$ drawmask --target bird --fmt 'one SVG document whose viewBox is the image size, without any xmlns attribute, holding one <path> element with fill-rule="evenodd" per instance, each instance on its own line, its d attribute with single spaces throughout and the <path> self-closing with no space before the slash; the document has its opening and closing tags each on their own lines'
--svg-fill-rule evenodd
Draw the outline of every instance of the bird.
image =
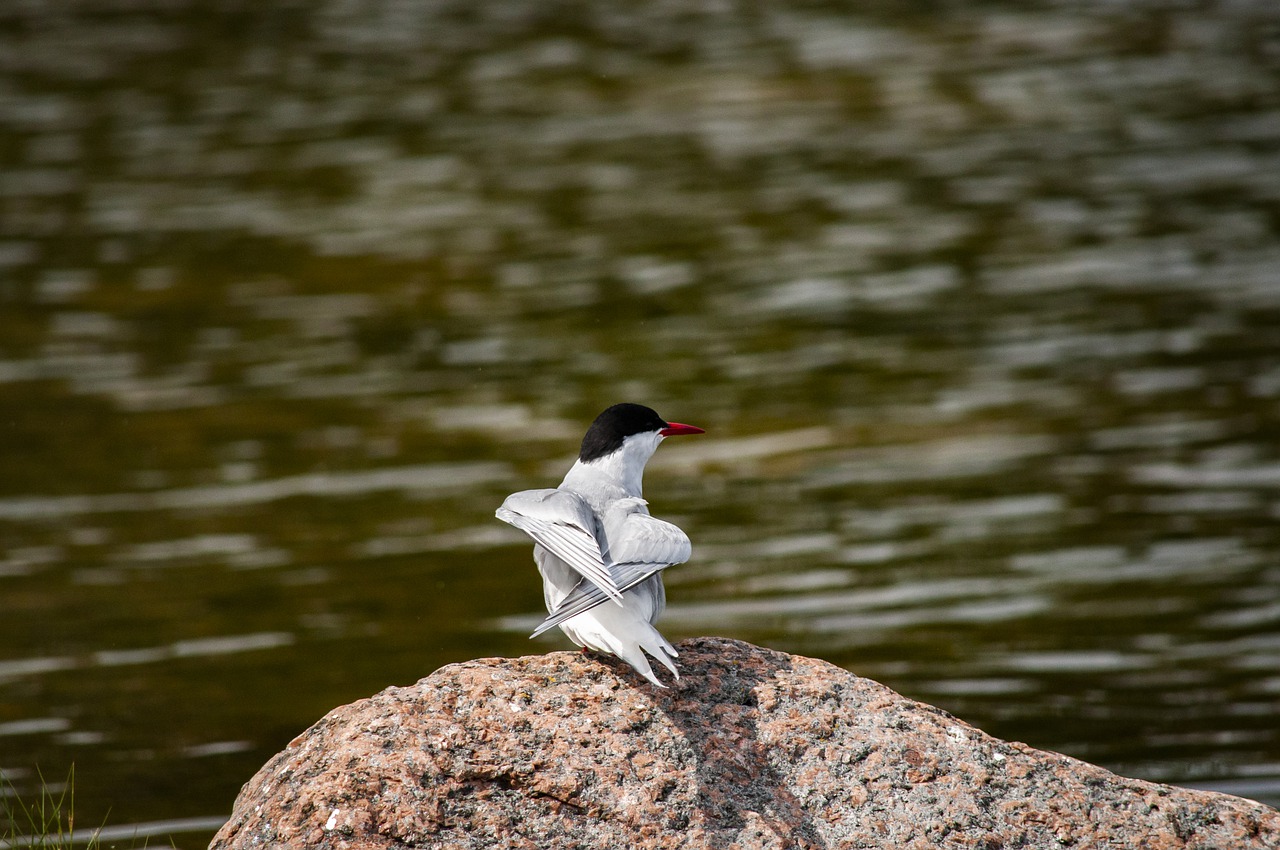
<svg viewBox="0 0 1280 850">
<path fill-rule="evenodd" d="M 534 539 L 534 560 L 543 580 L 544 599 L 549 615 L 530 638 L 558 626 L 577 646 L 620 657 L 656 687 L 666 687 L 654 673 L 646 653 L 667 668 L 678 681 L 677 651 L 653 626 L 667 604 L 661 572 L 691 557 L 691 541 L 678 526 L 651 516 L 641 490 L 644 467 L 665 437 L 706 433 L 703 428 L 662 419 L 652 408 L 636 403 L 620 403 L 607 408 L 593 421 L 583 437 L 578 458 L 557 488 L 525 490 L 509 495 L 495 515 Z"/>
</svg>

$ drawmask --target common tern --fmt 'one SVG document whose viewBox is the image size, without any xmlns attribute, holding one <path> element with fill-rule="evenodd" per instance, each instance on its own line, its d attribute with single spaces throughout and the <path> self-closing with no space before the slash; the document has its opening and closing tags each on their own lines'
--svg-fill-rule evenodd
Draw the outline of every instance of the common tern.
<svg viewBox="0 0 1280 850">
<path fill-rule="evenodd" d="M 608 408 L 596 418 L 583 437 L 579 457 L 557 488 L 528 490 L 511 494 L 496 512 L 498 518 L 527 533 L 535 542 L 534 559 L 542 578 L 548 616 L 531 638 L 557 626 L 577 645 L 620 657 L 656 686 L 665 687 L 655 675 L 645 653 L 659 661 L 678 679 L 675 648 L 653 627 L 666 605 L 661 570 L 689 560 L 692 545 L 683 531 L 673 524 L 651 516 L 642 495 L 642 476 L 646 464 L 665 437 L 704 433 L 702 428 L 663 420 L 653 409 L 639 404 L 623 403 Z"/>
</svg>

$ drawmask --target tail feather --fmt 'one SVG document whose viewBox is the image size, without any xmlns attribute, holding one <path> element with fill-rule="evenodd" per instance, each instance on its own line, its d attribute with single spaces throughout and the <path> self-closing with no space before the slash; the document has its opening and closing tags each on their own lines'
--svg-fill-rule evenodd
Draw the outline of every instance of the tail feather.
<svg viewBox="0 0 1280 850">
<path fill-rule="evenodd" d="M 577 644 L 617 656 L 629 664 L 648 681 L 659 687 L 665 687 L 654 673 L 646 653 L 661 663 L 678 680 L 680 676 L 673 660 L 679 656 L 672 645 L 647 621 L 629 610 L 610 606 L 598 606 L 561 624 L 562 630 Z"/>
<path fill-rule="evenodd" d="M 673 647 L 650 625 L 647 630 L 652 634 L 645 635 L 633 642 L 613 641 L 614 654 L 626 661 L 650 682 L 659 687 L 666 688 L 654 673 L 646 653 L 658 661 L 670 671 L 675 679 L 679 680 L 679 673 L 673 661 L 677 654 Z"/>
</svg>

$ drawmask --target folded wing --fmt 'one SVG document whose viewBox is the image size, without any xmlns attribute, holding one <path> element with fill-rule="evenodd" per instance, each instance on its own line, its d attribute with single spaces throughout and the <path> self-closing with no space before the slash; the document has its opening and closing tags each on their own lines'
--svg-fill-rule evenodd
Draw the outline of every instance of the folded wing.
<svg viewBox="0 0 1280 850">
<path fill-rule="evenodd" d="M 607 568 L 614 586 L 621 592 L 625 592 L 666 568 L 687 561 L 691 554 L 691 542 L 681 529 L 670 523 L 654 518 L 641 509 L 627 514 L 618 522 L 607 522 L 608 551 L 603 555 L 608 561 Z M 610 598 L 597 586 L 584 582 L 567 595 L 531 636 L 535 637 L 569 619 L 594 608 Z"/>
<path fill-rule="evenodd" d="M 521 530 L 588 580 L 580 587 L 589 587 L 601 593 L 602 599 L 612 599 L 621 606 L 621 590 L 606 565 L 598 536 L 598 525 L 592 510 L 582 498 L 572 492 L 555 489 L 520 491 L 509 496 L 495 514 L 501 520 Z"/>
</svg>

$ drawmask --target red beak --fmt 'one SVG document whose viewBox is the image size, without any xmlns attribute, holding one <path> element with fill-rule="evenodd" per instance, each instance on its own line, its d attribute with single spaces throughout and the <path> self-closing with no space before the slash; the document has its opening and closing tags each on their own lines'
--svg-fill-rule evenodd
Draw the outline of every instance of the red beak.
<svg viewBox="0 0 1280 850">
<path fill-rule="evenodd" d="M 660 435 L 665 437 L 669 436 L 705 433 L 704 429 L 699 428 L 695 426 L 674 422 L 670 422 L 666 428 L 659 431 Z"/>
</svg>

